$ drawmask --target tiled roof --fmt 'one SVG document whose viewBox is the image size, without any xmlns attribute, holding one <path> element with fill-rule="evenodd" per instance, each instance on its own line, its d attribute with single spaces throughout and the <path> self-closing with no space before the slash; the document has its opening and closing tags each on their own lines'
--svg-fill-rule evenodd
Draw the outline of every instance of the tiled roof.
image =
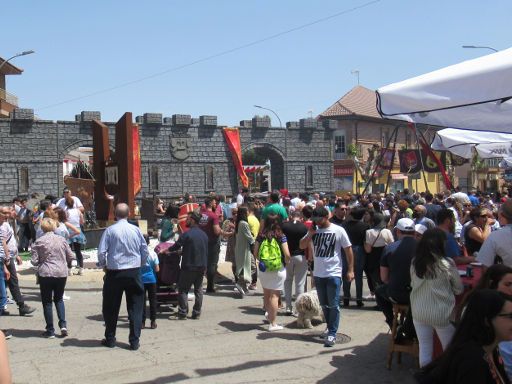
<svg viewBox="0 0 512 384">
<path fill-rule="evenodd" d="M 320 117 L 332 117 L 356 115 L 377 118 L 381 118 L 381 117 L 376 108 L 376 96 L 375 91 L 369 89 L 362 86 L 356 86 L 322 113 L 321 112 Z"/>
</svg>

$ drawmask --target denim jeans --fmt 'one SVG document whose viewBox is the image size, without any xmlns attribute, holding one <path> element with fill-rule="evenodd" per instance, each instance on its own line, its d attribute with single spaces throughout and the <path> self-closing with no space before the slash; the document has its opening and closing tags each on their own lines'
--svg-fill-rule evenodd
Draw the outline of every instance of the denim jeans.
<svg viewBox="0 0 512 384">
<path fill-rule="evenodd" d="M 53 277 L 41 277 L 39 278 L 40 284 L 40 288 L 41 298 L 46 325 L 46 330 L 52 333 L 55 332 L 53 321 L 52 298 L 55 305 L 59 322 L 58 324 L 59 328 L 64 328 L 67 326 L 65 318 L 65 308 L 63 298 L 64 290 L 67 278 L 65 277 L 61 278 Z"/>
<path fill-rule="evenodd" d="M 364 270 L 366 254 L 364 250 L 363 246 L 352 246 L 354 257 L 354 278 L 356 286 L 356 300 L 362 300 L 363 284 L 363 270 Z M 351 288 L 351 282 L 343 279 L 343 289 L 344 299 L 349 299 L 351 296 L 350 290 Z M 349 269 L 344 266 L 343 269 L 345 273 Z"/>
<path fill-rule="evenodd" d="M 327 325 L 328 333 L 329 336 L 336 336 L 339 324 L 340 317 L 339 298 L 341 283 L 341 277 L 328 277 L 324 278 L 318 277 L 314 277 L 315 284 L 320 304 L 322 308 Z"/>
<path fill-rule="evenodd" d="M 7 302 L 7 295 L 5 281 L 5 276 L 3 267 L 4 261 L 4 259 L 0 259 L 0 315 L 4 310 L 4 308 Z"/>
</svg>

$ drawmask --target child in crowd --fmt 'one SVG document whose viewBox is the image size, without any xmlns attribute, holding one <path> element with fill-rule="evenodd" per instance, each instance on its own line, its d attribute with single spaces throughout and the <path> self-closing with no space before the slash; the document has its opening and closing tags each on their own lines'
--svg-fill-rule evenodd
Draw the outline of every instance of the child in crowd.
<svg viewBox="0 0 512 384">
<path fill-rule="evenodd" d="M 144 308 L 142 314 L 142 328 L 145 328 L 146 312 L 146 300 L 149 299 L 149 315 L 151 323 L 149 328 L 153 329 L 157 329 L 156 318 L 156 310 L 157 306 L 156 297 L 156 275 L 159 271 L 159 260 L 157 255 L 153 249 L 148 248 L 149 254 L 145 265 L 141 269 L 142 281 L 144 285 Z M 149 245 L 149 236 L 144 235 L 147 244 Z"/>
</svg>

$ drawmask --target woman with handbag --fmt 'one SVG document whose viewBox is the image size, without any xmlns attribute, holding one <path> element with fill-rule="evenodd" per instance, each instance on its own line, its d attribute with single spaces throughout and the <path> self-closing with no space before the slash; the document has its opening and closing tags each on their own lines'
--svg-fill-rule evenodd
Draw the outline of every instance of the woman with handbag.
<svg viewBox="0 0 512 384">
<path fill-rule="evenodd" d="M 368 299 L 375 299 L 375 289 L 382 284 L 380 277 L 380 259 L 385 246 L 394 242 L 394 239 L 391 231 L 386 228 L 386 221 L 385 217 L 381 212 L 369 211 L 371 228 L 367 230 L 364 245 L 364 249 L 367 255 L 365 262 L 364 271 L 366 275 L 368 285 L 370 292 Z"/>
<path fill-rule="evenodd" d="M 57 227 L 56 221 L 50 218 L 43 218 L 41 222 L 41 227 L 44 233 L 32 246 L 31 250 L 32 254 L 31 263 L 38 267 L 37 272 L 39 279 L 41 297 L 46 325 L 46 330 L 41 336 L 48 338 L 55 338 L 55 331 L 53 320 L 52 301 L 55 303 L 61 335 L 64 337 L 68 335 L 67 324 L 65 317 L 65 310 L 63 298 L 64 291 L 68 274 L 67 264 L 73 259 L 73 254 L 67 242 L 63 237 L 53 233 Z"/>
</svg>

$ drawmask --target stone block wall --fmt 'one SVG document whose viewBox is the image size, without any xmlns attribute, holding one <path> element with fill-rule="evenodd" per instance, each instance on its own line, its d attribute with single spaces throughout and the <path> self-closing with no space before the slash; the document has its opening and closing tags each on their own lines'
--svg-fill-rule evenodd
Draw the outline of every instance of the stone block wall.
<svg viewBox="0 0 512 384">
<path fill-rule="evenodd" d="M 221 127 L 214 125 L 217 116 L 205 116 L 196 124 L 176 126 L 170 118 L 162 119 L 161 114 L 144 114 L 139 123 L 141 154 L 142 190 L 138 197 L 155 193 L 164 198 L 175 197 L 187 192 L 200 196 L 206 195 L 209 191 L 206 187 L 206 167 L 213 166 L 215 192 L 230 195 L 235 194 L 239 188 L 237 175 Z M 92 146 L 91 119 L 101 117 L 100 112 L 85 111 L 78 115 L 76 121 L 56 121 L 9 119 L 0 119 L 0 202 L 8 202 L 16 195 L 37 192 L 47 194 L 60 195 L 63 187 L 62 164 L 65 155 L 81 146 Z M 304 191 L 306 166 L 313 166 L 313 191 L 332 191 L 332 132 L 320 125 L 314 130 L 301 129 L 298 124 L 289 124 L 287 129 L 278 127 L 253 127 L 249 125 L 240 128 L 241 147 L 243 151 L 256 148 L 267 153 L 273 164 L 283 164 L 282 168 L 274 167 L 272 177 L 275 181 L 279 179 L 291 191 Z M 187 139 L 186 157 L 172 156 L 171 138 Z M 115 123 L 108 122 L 110 147 L 115 148 Z M 28 190 L 24 191 L 20 178 L 21 172 L 28 172 Z M 155 168 L 158 175 L 158 189 L 154 191 L 151 178 Z M 194 119 L 184 115 L 174 115 L 192 123 Z"/>
</svg>

